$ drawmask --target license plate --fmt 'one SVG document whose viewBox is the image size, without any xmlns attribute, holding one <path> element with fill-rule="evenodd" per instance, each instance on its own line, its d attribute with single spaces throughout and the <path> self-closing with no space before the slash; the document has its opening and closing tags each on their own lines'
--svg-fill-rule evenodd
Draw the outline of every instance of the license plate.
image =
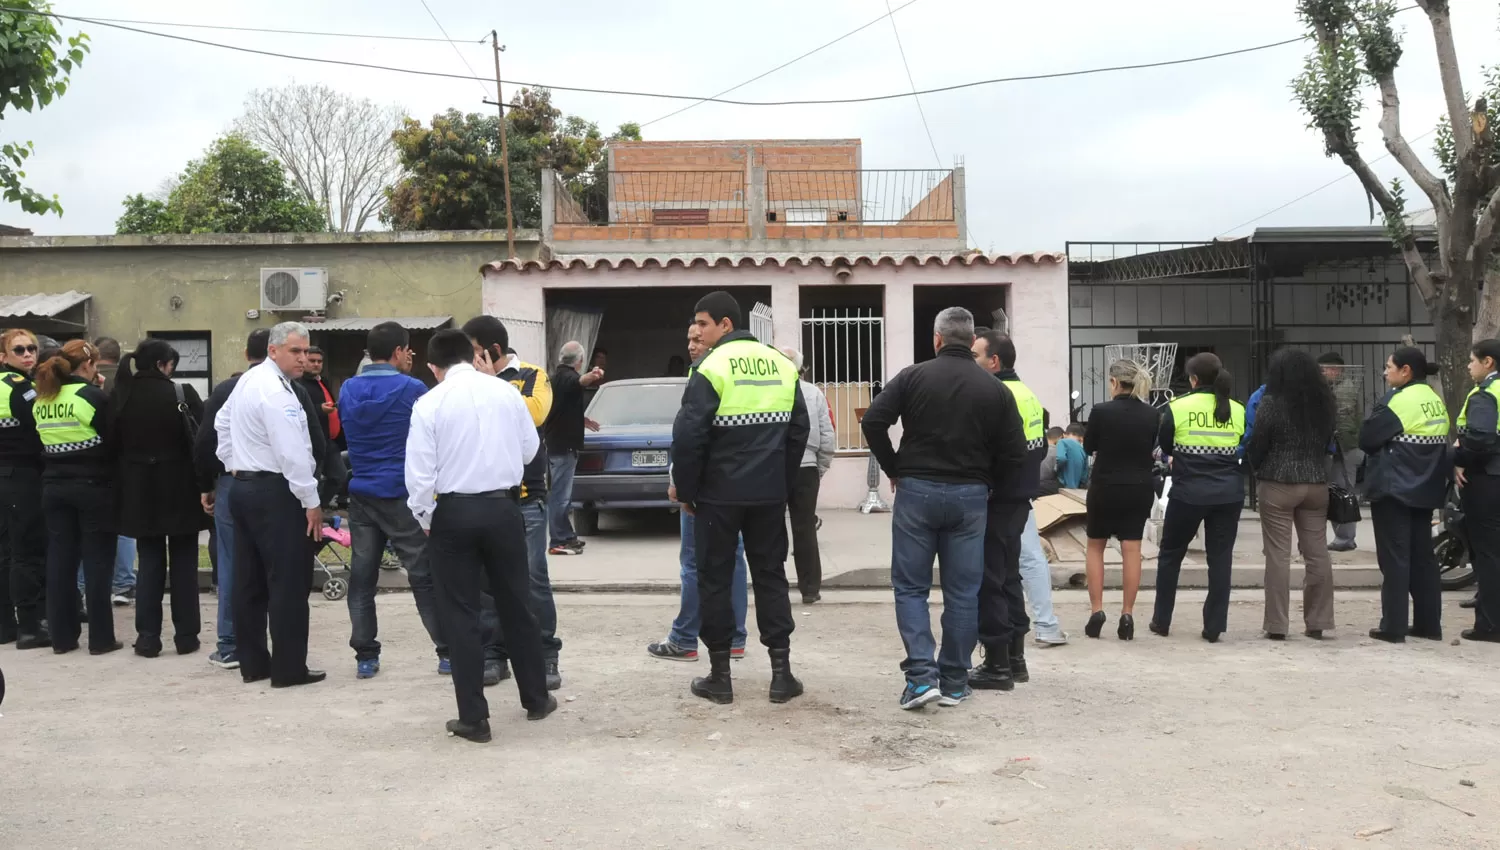
<svg viewBox="0 0 1500 850">
<path fill-rule="evenodd" d="M 640 468 L 667 467 L 668 463 L 668 456 L 666 451 L 633 451 L 632 456 L 632 466 Z"/>
</svg>

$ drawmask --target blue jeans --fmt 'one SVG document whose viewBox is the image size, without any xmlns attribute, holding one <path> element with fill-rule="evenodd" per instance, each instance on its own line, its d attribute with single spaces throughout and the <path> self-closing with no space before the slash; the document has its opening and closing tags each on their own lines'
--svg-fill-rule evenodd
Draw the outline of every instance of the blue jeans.
<svg viewBox="0 0 1500 850">
<path fill-rule="evenodd" d="M 112 589 L 113 594 L 121 594 L 132 590 L 136 585 L 135 564 L 137 554 L 135 540 L 128 537 L 118 536 L 113 570 Z M 81 593 L 84 586 L 84 571 L 80 563 L 77 576 L 78 585 Z"/>
<path fill-rule="evenodd" d="M 377 498 L 351 494 L 348 508 L 351 549 L 348 606 L 351 624 L 350 646 L 355 650 L 357 661 L 377 660 L 380 655 L 376 601 L 382 556 L 388 544 L 393 548 L 406 571 L 414 603 L 424 627 L 436 647 L 443 643 L 426 550 L 427 539 L 403 498 Z"/>
<path fill-rule="evenodd" d="M 978 597 L 982 579 L 988 488 L 981 484 L 948 484 L 903 477 L 899 483 L 892 510 L 892 576 L 897 624 L 908 656 L 901 666 L 911 685 L 941 686 L 943 690 L 961 690 L 966 684 L 978 630 Z M 932 633 L 929 603 L 934 555 L 939 560 L 943 595 L 942 640 L 940 653 Z"/>
<path fill-rule="evenodd" d="M 528 561 L 530 593 L 529 606 L 541 632 L 544 657 L 551 662 L 558 659 L 562 643 L 556 636 L 557 614 L 547 565 L 547 505 L 542 499 L 529 499 L 518 503 L 524 523 Z M 486 637 L 486 660 L 508 661 L 509 655 L 506 648 L 494 597 L 489 593 L 483 593 L 480 613 L 481 627 Z M 447 646 L 439 646 L 439 655 L 447 655 Z"/>
<path fill-rule="evenodd" d="M 571 525 L 569 512 L 578 455 L 575 450 L 561 454 L 549 454 L 549 462 L 551 482 L 547 502 L 547 509 L 550 521 L 550 546 L 557 546 L 578 538 Z"/>
<path fill-rule="evenodd" d="M 236 650 L 236 635 L 233 614 L 235 527 L 230 511 L 230 486 L 234 479 L 229 475 L 221 475 L 216 485 L 213 518 L 218 551 L 217 648 L 222 658 L 231 658 Z"/>
<path fill-rule="evenodd" d="M 701 626 L 697 573 L 694 517 L 685 511 L 680 511 L 681 544 L 680 548 L 681 602 L 679 614 L 672 624 L 667 641 L 681 649 L 696 650 Z M 747 578 L 748 570 L 742 538 L 737 549 L 731 596 L 736 626 L 732 648 L 744 649 L 747 640 L 746 621 L 748 602 Z"/>
<path fill-rule="evenodd" d="M 1026 525 L 1021 538 L 1020 559 L 1020 573 L 1025 592 L 1032 608 L 1037 636 L 1060 636 L 1061 628 L 1053 609 L 1050 567 L 1041 544 L 1034 508 L 1029 512 Z"/>
</svg>

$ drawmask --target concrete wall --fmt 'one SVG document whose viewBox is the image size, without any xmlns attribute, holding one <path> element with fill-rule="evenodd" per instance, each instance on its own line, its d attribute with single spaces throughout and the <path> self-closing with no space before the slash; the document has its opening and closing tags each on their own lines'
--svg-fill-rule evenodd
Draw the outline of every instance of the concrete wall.
<svg viewBox="0 0 1500 850">
<path fill-rule="evenodd" d="M 246 319 L 246 311 L 259 309 L 259 269 L 273 267 L 327 267 L 330 293 L 343 291 L 343 303 L 327 310 L 328 318 L 451 315 L 458 323 L 481 312 L 479 265 L 506 256 L 505 233 L 490 231 L 404 233 L 57 237 L 0 237 L 0 294 L 53 293 L 74 290 L 92 293 L 94 324 L 89 336 L 116 336 L 127 349 L 149 332 L 210 332 L 213 382 L 223 379 L 243 365 L 244 340 L 250 331 L 299 315 L 262 313 L 258 319 Z M 523 258 L 537 258 L 540 246 L 535 230 L 517 233 L 517 254 Z"/>
</svg>

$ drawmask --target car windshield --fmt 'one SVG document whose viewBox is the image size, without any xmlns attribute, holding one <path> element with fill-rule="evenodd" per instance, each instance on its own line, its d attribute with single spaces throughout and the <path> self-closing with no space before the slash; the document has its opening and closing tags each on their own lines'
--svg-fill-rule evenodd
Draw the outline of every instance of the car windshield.
<svg viewBox="0 0 1500 850">
<path fill-rule="evenodd" d="M 671 426 L 679 409 L 684 386 L 682 382 L 654 384 L 603 385 L 588 408 L 587 416 L 602 427 L 615 426 Z"/>
</svg>

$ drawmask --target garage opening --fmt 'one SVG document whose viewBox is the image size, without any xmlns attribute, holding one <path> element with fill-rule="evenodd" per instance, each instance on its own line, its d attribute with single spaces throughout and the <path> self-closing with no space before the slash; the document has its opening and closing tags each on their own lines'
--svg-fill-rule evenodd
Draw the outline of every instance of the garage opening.
<svg viewBox="0 0 1500 850">
<path fill-rule="evenodd" d="M 968 309 L 974 316 L 976 326 L 995 328 L 1009 331 L 1007 315 L 1007 287 L 1003 285 L 985 284 L 981 285 L 946 285 L 938 286 L 916 285 L 913 290 L 913 363 L 919 363 L 934 357 L 932 328 L 937 315 L 944 309 L 957 306 Z"/>
<path fill-rule="evenodd" d="M 885 378 L 884 319 L 884 288 L 880 286 L 803 286 L 799 292 L 802 332 L 802 348 L 807 379 L 821 388 L 828 399 L 835 428 L 837 449 L 841 452 L 862 452 L 867 449 L 858 421 L 858 412 L 868 407 L 874 388 Z"/>
</svg>

